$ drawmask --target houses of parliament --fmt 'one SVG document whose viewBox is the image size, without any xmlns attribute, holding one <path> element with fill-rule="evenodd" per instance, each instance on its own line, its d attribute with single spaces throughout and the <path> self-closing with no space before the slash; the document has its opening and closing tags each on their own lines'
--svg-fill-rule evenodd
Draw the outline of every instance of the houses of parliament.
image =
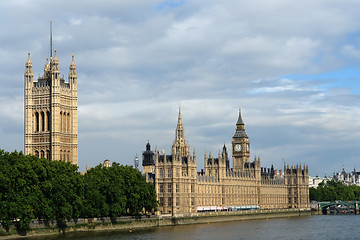
<svg viewBox="0 0 360 240">
<path fill-rule="evenodd" d="M 259 157 L 250 162 L 250 143 L 240 111 L 236 125 L 235 132 L 232 138 L 232 169 L 230 165 L 227 149 L 224 144 L 223 149 L 215 156 L 204 154 L 204 169 L 197 173 L 197 157 L 195 148 L 191 154 L 189 145 L 186 140 L 180 108 L 175 133 L 175 137 L 169 156 L 163 149 L 160 153 L 157 147 L 153 153 L 148 142 L 145 150 L 143 154 L 143 173 L 149 181 L 154 183 L 159 203 L 159 211 L 163 214 L 175 214 L 193 213 L 201 211 L 218 211 L 236 209 L 279 209 L 294 208 L 309 209 L 309 180 L 308 167 L 299 165 L 289 167 L 284 165 L 284 169 L 277 172 L 273 167 L 266 169 L 261 166 Z"/>
<path fill-rule="evenodd" d="M 261 166 L 259 156 L 250 162 L 250 143 L 240 111 L 232 141 L 232 169 L 225 144 L 222 150 L 215 156 L 204 154 L 204 169 L 197 173 L 197 156 L 195 150 L 191 153 L 189 144 L 186 140 L 180 108 L 179 110 L 178 121 L 170 154 L 166 154 L 163 149 L 160 153 L 157 148 L 152 152 L 149 142 L 143 154 L 143 172 L 147 180 L 154 184 L 159 204 L 158 210 L 164 214 L 177 214 L 190 213 L 215 209 L 249 208 L 272 209 L 299 208 L 309 208 L 309 182 L 308 167 L 299 165 L 293 166 L 284 166 L 283 171 L 276 172 L 273 167 L 266 169 Z M 43 74 L 35 81 L 29 52 L 25 66 L 24 81 L 24 123 L 24 135 L 25 155 L 30 154 L 50 160 L 58 160 L 78 164 L 78 154 L 77 87 L 77 73 L 73 55 L 69 68 L 68 81 L 61 77 L 59 63 L 55 49 L 54 56 L 46 59 Z"/>
</svg>

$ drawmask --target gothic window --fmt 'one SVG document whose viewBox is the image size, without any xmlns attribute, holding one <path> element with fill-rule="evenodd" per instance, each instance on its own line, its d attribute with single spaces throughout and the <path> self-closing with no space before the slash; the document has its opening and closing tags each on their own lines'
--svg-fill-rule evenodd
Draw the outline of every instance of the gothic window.
<svg viewBox="0 0 360 240">
<path fill-rule="evenodd" d="M 159 202 L 160 206 L 164 206 L 164 198 L 162 197 L 161 196 L 159 201 L 160 203 Z"/>
<path fill-rule="evenodd" d="M 45 131 L 45 113 L 43 112 L 41 112 L 41 131 Z"/>
<path fill-rule="evenodd" d="M 171 193 L 172 191 L 172 184 L 168 184 L 168 192 Z"/>
<path fill-rule="evenodd" d="M 47 111 L 47 131 L 50 131 L 51 127 L 51 116 L 49 111 Z"/>
<path fill-rule="evenodd" d="M 176 192 L 179 193 L 180 191 L 180 184 L 176 184 Z"/>
<path fill-rule="evenodd" d="M 38 157 L 39 157 L 39 151 L 36 150 L 35 152 L 35 156 Z"/>
<path fill-rule="evenodd" d="M 63 125 L 62 132 L 66 132 L 66 114 L 64 111 L 62 116 L 63 120 Z"/>
<path fill-rule="evenodd" d="M 39 114 L 37 111 L 35 114 L 35 131 L 38 132 L 39 132 Z"/>
<path fill-rule="evenodd" d="M 68 112 L 67 115 L 67 132 L 70 132 L 70 116 Z"/>
<path fill-rule="evenodd" d="M 62 155 L 62 150 L 60 150 L 60 161 L 64 160 L 62 159 L 63 153 Z"/>
<path fill-rule="evenodd" d="M 191 191 L 192 193 L 195 192 L 195 187 L 192 183 L 191 187 Z"/>
<path fill-rule="evenodd" d="M 160 176 L 158 177 L 163 178 L 163 169 L 160 169 L 159 174 Z"/>
<path fill-rule="evenodd" d="M 60 131 L 62 131 L 63 127 L 63 116 L 62 118 L 63 114 L 61 110 L 60 112 Z"/>
<path fill-rule="evenodd" d="M 170 179 L 171 175 L 171 169 L 172 168 L 168 169 L 168 176 Z"/>
<path fill-rule="evenodd" d="M 168 206 L 171 206 L 172 204 L 172 198 L 170 197 L 168 197 Z"/>
<path fill-rule="evenodd" d="M 69 163 L 70 161 L 70 151 L 68 151 L 67 154 L 67 159 Z"/>
<path fill-rule="evenodd" d="M 45 153 L 42 149 L 41 151 L 41 158 L 44 158 L 45 157 Z"/>
<path fill-rule="evenodd" d="M 191 199 L 191 205 L 195 205 L 195 200 L 193 196 Z"/>
<path fill-rule="evenodd" d="M 159 192 L 163 192 L 163 184 L 159 184 Z"/>
<path fill-rule="evenodd" d="M 46 159 L 49 160 L 50 160 L 50 151 L 48 150 L 46 150 Z"/>
</svg>

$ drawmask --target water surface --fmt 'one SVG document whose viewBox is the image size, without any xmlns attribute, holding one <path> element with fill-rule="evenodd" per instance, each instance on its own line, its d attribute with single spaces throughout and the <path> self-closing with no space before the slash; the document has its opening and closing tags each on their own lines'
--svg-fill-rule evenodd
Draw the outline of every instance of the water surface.
<svg viewBox="0 0 360 240">
<path fill-rule="evenodd" d="M 360 215 L 315 215 L 317 216 L 297 217 L 263 220 L 239 221 L 218 223 L 202 224 L 162 227 L 140 230 L 133 229 L 131 233 L 127 231 L 112 231 L 98 232 L 70 233 L 63 235 L 51 236 L 36 238 L 42 240 L 51 240 L 56 239 L 73 240 L 77 239 L 86 240 L 148 240 L 156 239 L 165 240 L 165 239 L 176 240 L 193 239 L 198 240 L 221 239 L 219 240 L 252 239 L 272 240 L 279 239 L 293 240 L 324 239 L 330 240 L 333 239 L 360 239 L 360 235 L 358 229 L 360 226 Z"/>
</svg>

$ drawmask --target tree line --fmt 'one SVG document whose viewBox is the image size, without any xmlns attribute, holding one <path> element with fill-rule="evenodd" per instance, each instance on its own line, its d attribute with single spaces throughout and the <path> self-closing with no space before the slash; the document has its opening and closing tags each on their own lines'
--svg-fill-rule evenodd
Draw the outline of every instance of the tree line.
<svg viewBox="0 0 360 240">
<path fill-rule="evenodd" d="M 130 166 L 123 166 L 114 162 L 111 167 L 105 167 L 101 164 L 89 170 L 82 176 L 78 171 L 78 166 L 60 161 L 50 161 L 31 155 L 26 156 L 21 152 L 15 152 L 10 153 L 0 149 L 0 222 L 7 231 L 15 220 L 17 231 L 28 231 L 31 220 L 36 219 L 45 221 L 56 220 L 58 227 L 64 228 L 65 220 L 81 218 L 106 217 L 114 218 L 125 215 L 136 215 L 147 212 L 153 212 L 157 205 L 156 195 L 154 187 L 151 183 L 147 183 L 145 177 L 137 170 Z"/>
<path fill-rule="evenodd" d="M 325 182 L 327 183 L 321 182 L 317 188 L 312 188 L 314 187 L 309 188 L 309 192 L 310 200 L 313 201 L 323 202 L 328 201 L 334 201 L 338 200 L 343 201 L 360 201 L 360 186 L 353 185 L 347 186 L 340 182 L 330 181 Z"/>
</svg>

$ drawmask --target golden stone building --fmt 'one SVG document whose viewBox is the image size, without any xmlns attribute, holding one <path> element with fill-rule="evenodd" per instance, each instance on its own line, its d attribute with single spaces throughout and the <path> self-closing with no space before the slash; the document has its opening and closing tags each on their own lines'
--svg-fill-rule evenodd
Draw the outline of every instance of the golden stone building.
<svg viewBox="0 0 360 240">
<path fill-rule="evenodd" d="M 50 160 L 60 160 L 77 164 L 78 160 L 77 111 L 77 77 L 76 66 L 73 55 L 67 82 L 61 77 L 58 58 L 55 51 L 54 58 L 50 57 L 50 62 L 47 57 L 43 75 L 35 82 L 32 68 L 32 64 L 29 52 L 24 76 L 25 80 L 25 119 L 24 117 L 25 125 L 25 138 L 24 142 L 25 146 L 25 154 L 32 154 Z"/>
<path fill-rule="evenodd" d="M 290 167 L 286 166 L 278 172 L 272 167 L 268 169 L 261 167 L 259 157 L 250 162 L 250 142 L 245 130 L 245 125 L 242 119 L 240 110 L 235 133 L 232 139 L 232 150 L 233 168 L 230 167 L 226 146 L 215 156 L 204 154 L 204 169 L 197 173 L 196 156 L 195 148 L 190 154 L 190 148 L 185 138 L 180 109 L 175 134 L 175 139 L 173 143 L 170 155 L 166 155 L 163 149 L 160 154 L 157 148 L 152 153 L 149 142 L 143 154 L 143 172 L 148 180 L 154 183 L 159 203 L 159 211 L 164 214 L 168 213 L 175 214 L 191 213 L 203 211 L 247 209 L 264 209 L 309 208 L 309 185 L 308 167 L 299 165 Z"/>
</svg>

